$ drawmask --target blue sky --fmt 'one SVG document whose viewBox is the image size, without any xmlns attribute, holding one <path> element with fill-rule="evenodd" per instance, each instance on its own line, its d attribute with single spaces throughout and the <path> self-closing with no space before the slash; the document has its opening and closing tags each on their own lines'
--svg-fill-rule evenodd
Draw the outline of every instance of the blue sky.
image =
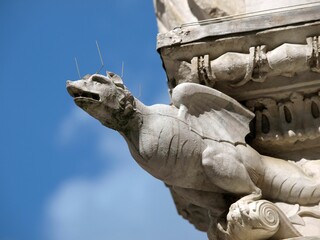
<svg viewBox="0 0 320 240">
<path fill-rule="evenodd" d="M 172 239 L 206 239 L 206 235 L 197 231 L 194 227 L 177 215 L 176 210 L 170 195 L 164 184 L 145 173 L 132 159 L 124 142 L 118 134 L 106 128 L 77 108 L 65 90 L 65 80 L 76 80 L 78 76 L 73 57 L 77 57 L 81 74 L 94 73 L 100 68 L 100 61 L 94 41 L 99 40 L 101 52 L 107 69 L 119 74 L 124 61 L 124 80 L 129 89 L 146 104 L 169 103 L 169 98 L 167 92 L 166 79 L 159 56 L 155 49 L 157 29 L 152 0 L 92 0 L 88 1 L 60 0 L 49 1 L 3 0 L 0 3 L 0 87 L 1 91 L 0 98 L 1 115 L 0 122 L 0 240 L 73 240 Z"/>
</svg>

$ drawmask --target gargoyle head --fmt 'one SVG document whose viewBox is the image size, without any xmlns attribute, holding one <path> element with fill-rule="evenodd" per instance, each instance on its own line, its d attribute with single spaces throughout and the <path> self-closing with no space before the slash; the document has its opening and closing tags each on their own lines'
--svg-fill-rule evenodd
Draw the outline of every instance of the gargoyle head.
<svg viewBox="0 0 320 240">
<path fill-rule="evenodd" d="M 97 74 L 85 76 L 83 79 L 75 81 L 67 81 L 67 90 L 74 99 L 76 105 L 98 120 L 104 125 L 110 128 L 120 131 L 124 129 L 134 111 L 134 99 L 130 92 L 127 90 L 119 76 L 111 72 L 107 72 L 107 76 Z"/>
</svg>

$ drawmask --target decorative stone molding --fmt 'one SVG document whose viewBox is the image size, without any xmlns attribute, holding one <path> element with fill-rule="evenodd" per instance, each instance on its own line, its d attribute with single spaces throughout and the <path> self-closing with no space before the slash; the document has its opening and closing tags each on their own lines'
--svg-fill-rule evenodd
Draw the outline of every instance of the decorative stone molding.
<svg viewBox="0 0 320 240">
<path fill-rule="evenodd" d="M 211 37 L 225 37 L 229 35 L 240 34 L 246 35 L 245 34 L 259 30 L 273 29 L 273 28 L 293 25 L 297 25 L 309 22 L 314 22 L 315 20 L 319 20 L 319 12 L 320 6 L 318 0 L 317 2 L 306 4 L 302 6 L 292 6 L 291 8 L 273 9 L 275 11 L 267 11 L 256 13 L 249 13 L 236 16 L 228 16 L 220 18 L 209 19 L 202 21 L 195 21 L 194 18 L 190 19 L 180 26 L 178 24 L 174 25 L 174 29 L 168 32 L 163 32 L 157 36 L 157 49 L 168 48 L 185 44 L 199 42 L 200 40 L 207 39 L 207 40 Z M 182 0 L 182 7 L 184 3 Z"/>
<path fill-rule="evenodd" d="M 319 91 L 309 96 L 305 96 L 299 93 L 292 93 L 289 99 L 279 101 L 269 98 L 263 98 L 247 101 L 245 104 L 250 110 L 254 112 L 256 117 L 254 122 L 255 138 L 264 141 L 271 141 L 278 144 L 293 143 L 297 141 L 304 141 L 308 139 L 314 139 L 320 137 L 320 100 Z"/>
<path fill-rule="evenodd" d="M 307 44 L 293 44 L 285 43 L 270 51 L 267 51 L 267 46 L 263 45 L 249 48 L 249 54 L 232 52 L 227 52 L 215 59 L 210 61 L 208 55 L 199 56 L 192 58 L 191 63 L 184 61 L 182 61 L 178 71 L 180 73 L 184 73 L 188 70 L 193 73 L 197 72 L 197 75 L 193 74 L 193 82 L 203 82 L 205 85 L 212 86 L 215 81 L 222 81 L 233 82 L 231 85 L 235 87 L 239 87 L 244 85 L 250 81 L 259 82 L 263 82 L 269 77 L 279 76 L 292 77 L 298 72 L 311 71 L 319 73 L 320 71 L 320 58 L 319 54 L 320 46 L 320 41 L 318 36 L 306 38 Z M 180 76 L 184 79 L 185 73 Z"/>
<path fill-rule="evenodd" d="M 307 42 L 310 47 L 312 50 L 311 56 L 310 57 L 309 64 L 311 68 L 311 70 L 315 72 L 319 72 L 320 74 L 320 53 L 319 55 L 320 49 L 320 37 L 318 36 L 314 36 L 316 37 L 311 37 L 307 38 Z"/>
<path fill-rule="evenodd" d="M 187 61 L 182 61 L 179 68 L 178 69 L 177 79 L 176 79 L 178 84 L 183 82 L 187 82 L 202 83 L 205 85 L 209 86 L 213 86 L 216 80 L 215 76 L 212 72 L 211 64 L 209 59 L 209 55 L 205 55 L 203 56 L 195 57 L 191 59 L 191 63 L 185 62 Z M 183 78 L 179 78 L 180 75 Z M 186 76 L 188 77 L 183 77 Z"/>
</svg>

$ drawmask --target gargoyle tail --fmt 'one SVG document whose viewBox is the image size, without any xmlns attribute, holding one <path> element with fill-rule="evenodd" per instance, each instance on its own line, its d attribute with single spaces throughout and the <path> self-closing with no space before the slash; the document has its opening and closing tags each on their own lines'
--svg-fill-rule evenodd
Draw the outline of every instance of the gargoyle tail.
<svg viewBox="0 0 320 240">
<path fill-rule="evenodd" d="M 262 157 L 265 164 L 265 172 L 263 180 L 260 185 L 263 195 L 267 198 L 271 199 L 285 202 L 290 203 L 295 203 L 303 205 L 314 204 L 318 204 L 320 201 L 320 181 L 319 177 L 315 177 L 309 174 L 300 166 L 294 162 L 271 158 L 269 157 Z"/>
</svg>

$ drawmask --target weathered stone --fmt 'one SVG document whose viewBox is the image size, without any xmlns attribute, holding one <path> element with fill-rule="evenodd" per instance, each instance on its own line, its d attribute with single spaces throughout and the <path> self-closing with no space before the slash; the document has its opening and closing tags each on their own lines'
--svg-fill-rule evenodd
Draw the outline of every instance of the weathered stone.
<svg viewBox="0 0 320 240">
<path fill-rule="evenodd" d="M 313 4 L 300 9 L 269 13 L 262 16 L 257 15 L 248 18 L 231 20 L 224 22 L 209 22 L 205 25 L 181 27 L 180 31 L 189 35 L 179 34 L 178 29 L 169 33 L 159 35 L 158 42 L 159 49 L 167 72 L 169 88 L 173 89 L 178 84 L 188 78 L 188 82 L 194 82 L 213 87 L 234 98 L 249 108 L 255 113 L 256 117 L 252 125 L 251 135 L 248 139 L 253 147 L 263 154 L 284 158 L 298 160 L 302 158 L 313 159 L 319 159 L 320 153 L 320 124 L 318 94 L 320 87 L 319 65 L 320 67 L 319 50 L 320 23 L 316 18 L 320 8 L 320 4 Z M 178 43 L 166 45 L 166 38 L 171 34 L 175 34 L 175 38 Z M 201 59 L 209 59 L 206 67 L 200 64 Z M 239 28 L 239 24 L 245 28 L 236 30 L 228 27 L 235 25 Z M 281 24 L 288 24 L 284 27 L 276 27 L 279 22 L 277 19 L 281 19 Z M 191 69 L 192 76 L 185 73 L 186 69 Z M 249 27 L 250 31 L 244 34 L 242 30 Z M 294 14 L 296 18 L 291 18 L 289 14 Z M 233 36 L 221 35 L 227 33 Z M 247 24 L 254 20 L 254 24 Z M 265 22 L 262 17 L 269 20 Z M 201 37 L 205 38 L 199 41 Z"/>
<path fill-rule="evenodd" d="M 106 76 L 95 74 L 74 82 L 67 82 L 67 88 L 76 104 L 104 125 L 117 131 L 125 138 L 133 157 L 140 166 L 155 177 L 163 181 L 170 190 L 179 214 L 200 230 L 207 232 L 210 240 L 320 239 L 312 236 L 320 236 L 320 57 L 320 4 L 312 0 L 257 1 L 189 0 L 154 0 L 159 28 L 158 47 L 167 75 L 172 104 L 147 106 L 131 95 L 118 75 L 108 72 Z M 284 7 L 295 4 L 300 5 L 277 9 L 271 8 Z"/>
<path fill-rule="evenodd" d="M 246 140 L 252 146 L 261 153 L 271 156 L 294 160 L 298 165 L 312 176 L 319 176 L 319 167 L 316 162 L 320 158 L 320 102 L 319 98 L 320 82 L 319 68 L 320 64 L 319 52 L 320 48 L 320 23 L 319 18 L 320 4 L 314 0 L 272 1 L 259 1 L 248 0 L 236 2 L 241 5 L 236 15 L 213 19 L 208 18 L 195 21 L 191 19 L 177 25 L 175 29 L 158 35 L 158 50 L 161 55 L 168 78 L 169 89 L 173 90 L 178 85 L 184 82 L 192 82 L 212 87 L 234 98 L 255 113 L 255 117 L 251 124 L 251 131 Z M 311 206 L 303 206 L 306 204 L 287 204 L 287 199 L 277 205 L 280 215 L 284 213 L 297 231 L 304 236 L 320 235 L 320 222 L 319 205 Z M 253 239 L 268 238 L 262 231 L 250 228 L 250 224 L 246 225 L 249 211 L 234 222 L 241 222 L 241 227 L 228 223 L 228 229 L 234 228 L 232 239 Z M 281 189 L 285 192 L 296 191 L 295 187 L 288 187 L 284 184 Z M 233 212 L 241 211 L 245 206 L 238 203 Z M 210 239 L 215 239 L 209 227 L 208 231 Z M 271 239 L 278 239 L 284 237 L 276 234 Z M 209 10 L 207 6 L 200 8 L 204 12 Z M 268 195 L 268 190 L 263 189 L 262 193 Z M 270 228 L 265 234 L 273 233 Z M 219 239 L 229 238 L 224 235 Z M 316 161 L 308 161 L 304 159 L 312 159 Z M 264 196 L 269 200 L 275 200 Z M 231 12 L 225 11 L 227 15 Z M 220 1 L 211 1 L 216 3 Z"/>
<path fill-rule="evenodd" d="M 176 197 L 179 212 L 201 229 L 207 229 L 210 239 L 263 239 L 267 237 L 284 238 L 301 236 L 294 225 L 299 218 L 298 225 L 305 221 L 304 216 L 315 216 L 319 210 L 320 194 L 320 160 L 311 162 L 306 160 L 297 163 L 261 155 L 245 143 L 245 137 L 249 131 L 249 121 L 255 116 L 235 100 L 214 89 L 194 83 L 181 83 L 172 91 L 172 105 L 162 105 L 146 106 L 132 96 L 122 82 L 121 77 L 109 72 L 107 77 L 98 74 L 73 82 L 67 81 L 67 89 L 77 105 L 106 126 L 119 132 L 127 141 L 131 154 L 138 164 L 152 175 L 167 184 Z M 260 199 L 263 198 L 288 203 L 290 208 L 293 204 L 305 205 L 314 207 L 301 207 L 293 213 L 293 221 L 274 204 Z M 204 217 L 202 209 L 208 210 L 209 215 Z M 197 212 L 203 214 L 195 216 Z M 225 215 L 230 207 L 229 214 Z"/>
</svg>

